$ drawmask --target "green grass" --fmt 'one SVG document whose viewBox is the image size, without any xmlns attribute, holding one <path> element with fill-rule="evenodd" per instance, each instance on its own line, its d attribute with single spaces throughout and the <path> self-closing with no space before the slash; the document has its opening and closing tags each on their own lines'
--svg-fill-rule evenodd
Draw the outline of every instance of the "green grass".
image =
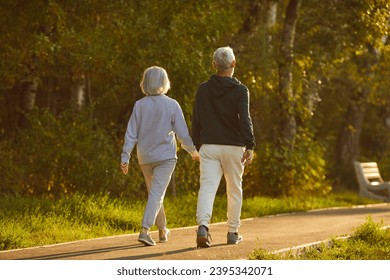
<svg viewBox="0 0 390 280">
<path fill-rule="evenodd" d="M 292 251 L 282 254 L 275 254 L 262 249 L 261 248 L 254 251 L 248 258 L 252 260 L 390 260 L 390 228 L 383 229 L 383 223 L 374 223 L 371 217 L 368 217 L 366 222 L 359 227 L 347 238 L 341 238 L 333 237 L 330 242 L 320 244 L 294 253 Z"/>
<path fill-rule="evenodd" d="M 142 201 L 129 198 L 111 198 L 105 195 L 88 196 L 77 194 L 72 196 L 59 199 L 5 196 L 0 197 L 0 250 L 5 250 L 51 244 L 107 236 L 134 233 L 140 230 L 142 217 L 146 200 Z M 276 198 L 257 197 L 245 199 L 243 205 L 242 218 L 261 216 L 339 206 L 349 206 L 360 204 L 374 203 L 375 201 L 360 198 L 354 194 L 335 194 L 324 197 Z M 164 204 L 169 228 L 192 226 L 196 224 L 195 215 L 197 194 L 189 194 L 181 197 L 166 197 Z M 216 197 L 212 222 L 226 221 L 226 196 Z"/>
</svg>

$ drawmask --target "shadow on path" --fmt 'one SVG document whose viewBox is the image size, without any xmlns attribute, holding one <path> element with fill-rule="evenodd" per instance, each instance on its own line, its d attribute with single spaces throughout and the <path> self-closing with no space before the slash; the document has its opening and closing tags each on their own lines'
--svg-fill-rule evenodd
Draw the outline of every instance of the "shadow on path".
<svg viewBox="0 0 390 280">
<path fill-rule="evenodd" d="M 144 247 L 144 245 L 140 244 L 136 244 L 132 245 L 120 246 L 95 249 L 88 250 L 73 252 L 61 253 L 55 254 L 36 256 L 32 258 L 22 258 L 18 260 L 47 260 L 62 259 L 66 259 L 70 257 L 82 256 L 98 254 L 99 253 L 105 253 L 115 251 L 127 250 L 131 249 L 135 249 L 140 247 Z"/>
<path fill-rule="evenodd" d="M 185 248 L 181 249 L 158 253 L 149 254 L 145 254 L 136 256 L 132 256 L 116 258 L 106 259 L 109 260 L 139 260 L 152 258 L 162 256 L 166 256 L 183 253 L 196 250 L 206 250 L 209 248 L 201 248 L 197 249 L 196 247 L 188 247 L 190 248 Z M 225 244 L 217 244 L 212 246 L 214 248 L 225 246 L 228 246 Z"/>
</svg>

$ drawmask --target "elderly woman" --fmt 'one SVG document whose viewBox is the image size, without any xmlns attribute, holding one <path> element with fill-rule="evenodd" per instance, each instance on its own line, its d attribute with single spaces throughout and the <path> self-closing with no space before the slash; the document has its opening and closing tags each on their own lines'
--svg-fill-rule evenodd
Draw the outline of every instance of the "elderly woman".
<svg viewBox="0 0 390 280">
<path fill-rule="evenodd" d="M 180 106 L 177 101 L 165 95 L 170 88 L 170 83 L 166 71 L 160 67 L 154 66 L 145 70 L 140 86 L 143 92 L 146 96 L 136 102 L 128 124 L 126 133 L 124 139 L 123 151 L 121 155 L 121 169 L 124 174 L 128 174 L 128 165 L 132 149 L 137 145 L 137 153 L 138 161 L 144 176 L 148 192 L 148 198 L 143 217 L 142 224 L 142 229 L 137 240 L 147 246 L 152 246 L 156 245 L 149 232 L 150 228 L 155 224 L 159 230 L 159 242 L 167 242 L 168 236 L 170 232 L 166 225 L 166 218 L 163 205 L 164 196 L 176 164 L 177 156 L 176 151 L 177 147 L 176 140 L 176 136 L 184 149 L 190 154 L 194 160 L 199 160 L 199 155 L 192 141 Z"/>
</svg>

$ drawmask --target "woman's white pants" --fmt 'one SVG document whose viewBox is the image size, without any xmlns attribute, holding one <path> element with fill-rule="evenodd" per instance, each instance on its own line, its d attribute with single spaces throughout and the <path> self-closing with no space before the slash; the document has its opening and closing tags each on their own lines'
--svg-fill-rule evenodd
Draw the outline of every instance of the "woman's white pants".
<svg viewBox="0 0 390 280">
<path fill-rule="evenodd" d="M 172 159 L 150 164 L 144 165 L 140 165 L 142 171 L 144 176 L 148 192 L 148 198 L 145 209 L 142 222 L 142 227 L 149 229 L 155 224 L 159 230 L 165 229 L 166 225 L 166 218 L 163 205 L 164 196 L 169 183 L 176 164 L 176 159 Z"/>
</svg>

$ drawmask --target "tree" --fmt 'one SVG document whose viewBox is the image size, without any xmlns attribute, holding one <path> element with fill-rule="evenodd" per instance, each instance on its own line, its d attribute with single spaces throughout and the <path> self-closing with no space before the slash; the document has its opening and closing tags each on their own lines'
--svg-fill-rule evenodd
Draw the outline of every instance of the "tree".
<svg viewBox="0 0 390 280">
<path fill-rule="evenodd" d="M 315 62 L 312 68 L 315 72 L 320 74 L 321 88 L 321 110 L 313 120 L 318 131 L 317 136 L 325 140 L 329 149 L 328 165 L 331 169 L 330 174 L 333 179 L 340 182 L 345 186 L 353 186 L 355 177 L 352 162 L 359 158 L 361 147 L 360 138 L 365 120 L 365 114 L 372 95 L 378 87 L 375 81 L 378 74 L 379 65 L 384 49 L 382 38 L 388 31 L 388 1 L 366 1 L 351 0 L 347 1 L 333 1 L 310 3 L 305 4 L 304 22 L 311 28 L 307 31 L 299 33 L 302 41 L 306 44 L 301 47 L 303 53 L 312 53 Z M 341 120 L 331 123 L 328 119 Z M 333 15 L 331 16 L 320 16 L 319 11 L 324 15 Z M 326 119 L 318 118 L 322 116 Z"/>
<path fill-rule="evenodd" d="M 290 0 L 287 7 L 286 12 L 284 25 L 282 33 L 282 37 L 280 46 L 278 66 L 279 72 L 279 98 L 281 131 L 280 138 L 283 145 L 287 145 L 290 151 L 294 148 L 297 129 L 297 124 L 295 114 L 296 107 L 295 105 L 296 99 L 293 86 L 293 70 L 294 44 L 296 25 L 298 18 L 298 12 L 300 4 L 300 0 Z"/>
</svg>

